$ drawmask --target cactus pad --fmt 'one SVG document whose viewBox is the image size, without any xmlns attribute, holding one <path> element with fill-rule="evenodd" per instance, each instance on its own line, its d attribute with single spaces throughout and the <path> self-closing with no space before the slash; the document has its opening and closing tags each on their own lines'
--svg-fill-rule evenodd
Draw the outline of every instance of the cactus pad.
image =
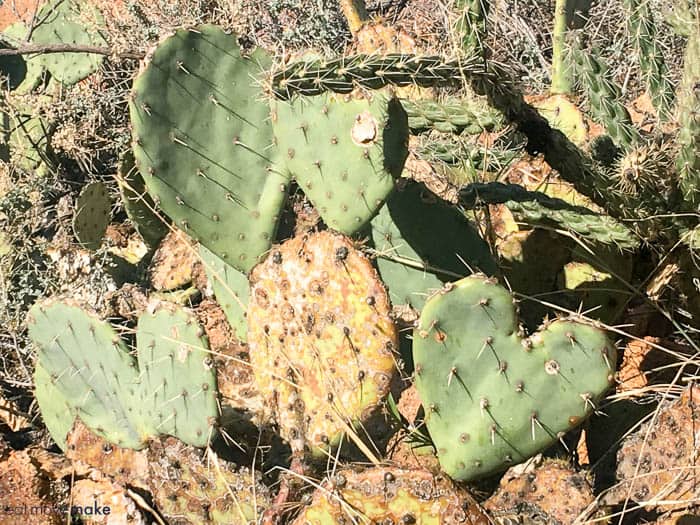
<svg viewBox="0 0 700 525">
<path fill-rule="evenodd" d="M 161 305 L 152 313 L 144 314 L 139 321 L 137 331 L 137 349 L 139 370 L 126 345 L 110 325 L 75 305 L 57 301 L 36 304 L 29 313 L 29 334 L 38 349 L 38 359 L 42 372 L 38 373 L 36 382 L 37 398 L 46 400 L 51 395 L 61 395 L 66 403 L 41 403 L 45 420 L 55 422 L 48 428 L 61 433 L 53 436 L 58 444 L 65 444 L 65 429 L 78 417 L 97 435 L 124 448 L 143 448 L 148 439 L 162 433 L 171 433 L 196 446 L 205 446 L 211 438 L 217 415 L 215 373 L 201 329 L 191 314 L 177 307 Z"/>
<path fill-rule="evenodd" d="M 119 163 L 119 174 L 117 178 L 122 199 L 122 205 L 130 220 L 149 248 L 154 248 L 168 232 L 168 226 L 156 211 L 155 203 L 146 191 L 145 184 L 141 175 L 135 167 L 133 154 L 130 150 L 122 156 Z"/>
<path fill-rule="evenodd" d="M 242 271 L 248 271 L 269 247 L 276 231 L 279 213 L 287 194 L 288 179 L 274 171 L 271 149 L 273 138 L 269 106 L 262 98 L 262 90 L 257 76 L 270 60 L 261 49 L 243 57 L 235 37 L 213 26 L 200 26 L 195 29 L 180 30 L 162 42 L 152 54 L 148 63 L 134 82 L 130 105 L 135 160 L 150 193 L 175 224 L 228 263 Z"/>
<path fill-rule="evenodd" d="M 442 201 L 421 184 L 411 183 L 406 187 L 394 193 L 372 222 L 372 237 L 378 254 L 377 263 L 380 273 L 386 284 L 393 304 L 409 304 L 416 309 L 422 308 L 426 298 L 435 290 L 441 288 L 444 281 L 470 274 L 472 269 L 490 273 L 495 271 L 495 265 L 490 255 L 488 246 L 458 210 Z"/>
<path fill-rule="evenodd" d="M 136 450 L 117 447 L 90 431 L 77 417 L 66 439 L 65 456 L 73 462 L 81 462 L 109 476 L 123 485 L 128 484 L 132 486 L 146 487 L 148 468 L 147 452 L 143 450 Z"/>
<path fill-rule="evenodd" d="M 614 504 L 629 500 L 651 507 L 655 506 L 660 511 L 684 508 L 700 497 L 700 492 L 696 480 L 696 467 L 693 459 L 697 453 L 697 423 L 700 412 L 698 405 L 700 390 L 697 386 L 692 385 L 683 391 L 679 399 L 663 403 L 654 418 L 626 437 L 617 453 L 617 470 L 616 475 L 618 482 L 605 497 L 605 503 Z"/>
<path fill-rule="evenodd" d="M 17 93 L 28 93 L 35 89 L 41 82 L 43 77 L 44 69 L 39 62 L 38 57 L 27 56 L 22 59 L 26 69 L 20 84 L 14 88 Z M 18 21 L 7 27 L 2 32 L 3 36 L 8 37 L 11 43 L 16 44 L 23 42 L 29 31 L 23 22 Z"/>
<path fill-rule="evenodd" d="M 189 238 L 179 230 L 174 230 L 165 236 L 152 258 L 148 273 L 151 286 L 158 291 L 170 291 L 185 286 L 193 280 L 193 267 L 197 261 L 197 249 Z"/>
<path fill-rule="evenodd" d="M 106 186 L 101 182 L 93 182 L 84 187 L 76 201 L 73 225 L 74 232 L 81 245 L 89 249 L 95 250 L 99 248 L 110 220 L 111 208 L 111 203 Z"/>
<path fill-rule="evenodd" d="M 206 525 L 251 524 L 260 523 L 259 519 L 270 500 L 269 491 L 260 481 L 260 474 L 245 468 L 236 470 L 226 461 L 213 457 L 204 457 L 201 452 L 172 438 L 152 442 L 148 452 L 150 460 L 150 474 L 149 479 L 154 500 L 158 508 L 171 523 L 189 523 Z"/>
<path fill-rule="evenodd" d="M 517 463 L 550 445 L 579 423 L 595 409 L 597 402 L 613 381 L 616 352 L 602 330 L 571 320 L 559 320 L 549 323 L 534 335 L 525 339 L 519 329 L 512 297 L 508 291 L 482 275 L 474 275 L 448 285 L 427 301 L 414 334 L 413 353 L 417 387 L 426 412 L 426 422 L 437 451 L 442 468 L 454 479 L 467 480 L 486 475 L 513 463 Z"/>
<path fill-rule="evenodd" d="M 89 2 L 79 2 L 72 0 L 54 0 L 40 9 L 36 19 L 41 21 L 32 33 L 32 43 L 54 45 L 59 44 L 83 46 L 106 46 L 106 40 L 96 31 L 88 31 L 79 18 L 90 11 L 86 17 L 94 17 L 101 23 L 101 16 L 97 10 L 91 7 Z M 39 54 L 36 60 L 48 70 L 54 78 L 67 85 L 74 84 L 97 71 L 104 57 L 100 54 L 90 53 L 76 53 L 53 53 Z"/>
<path fill-rule="evenodd" d="M 273 249 L 265 261 L 252 270 L 248 316 L 248 340 L 252 365 L 260 391 L 269 401 L 272 412 L 280 426 L 284 438 L 290 441 L 294 451 L 302 451 L 307 444 L 314 452 L 336 443 L 344 428 L 339 419 L 347 423 L 364 420 L 387 393 L 394 366 L 393 350 L 397 344 L 397 332 L 389 316 L 390 308 L 387 294 L 370 262 L 360 254 L 345 236 L 326 232 L 294 238 Z"/>
<path fill-rule="evenodd" d="M 372 218 L 394 186 L 394 178 L 400 175 L 408 153 L 407 146 L 408 133 L 407 118 L 398 100 L 390 98 L 382 91 L 360 96 L 325 94 L 309 98 L 297 98 L 290 102 L 277 102 L 273 114 L 275 140 L 281 153 L 279 172 L 290 171 L 330 228 L 352 235 L 360 229 Z"/>
<path fill-rule="evenodd" d="M 475 525 L 485 525 L 491 522 L 469 493 L 456 487 L 447 479 L 424 470 L 408 470 L 388 468 L 373 468 L 362 472 L 340 471 L 324 482 L 314 494 L 312 501 L 298 516 L 292 525 L 326 525 L 348 523 L 384 523 L 452 525 L 462 524 Z"/>
<path fill-rule="evenodd" d="M 484 502 L 484 506 L 499 523 L 546 523 L 550 525 L 560 525 L 576 523 L 578 518 L 595 500 L 591 478 L 584 472 L 576 472 L 567 462 L 559 460 L 545 460 L 540 463 L 534 460 L 515 467 L 505 473 L 495 494 Z M 514 521 L 506 521 L 507 517 Z"/>
<path fill-rule="evenodd" d="M 30 310 L 29 330 L 30 336 L 38 348 L 39 361 L 51 379 L 51 383 L 68 401 L 72 409 L 70 414 L 65 414 L 71 426 L 77 411 L 85 424 L 99 435 L 123 447 L 141 448 L 153 428 L 139 410 L 140 401 L 137 392 L 138 375 L 134 360 L 129 354 L 128 348 L 110 325 L 76 306 L 60 302 L 37 305 Z M 41 389 L 41 384 L 37 383 L 37 389 Z"/>
<path fill-rule="evenodd" d="M 199 255 L 205 267 L 206 274 L 214 293 L 215 297 L 225 314 L 228 322 L 234 330 L 238 339 L 245 342 L 247 337 L 247 325 L 245 316 L 248 302 L 249 285 L 247 276 L 226 263 L 200 244 L 199 249 Z"/>
<path fill-rule="evenodd" d="M 34 376 L 35 390 L 34 395 L 42 415 L 43 422 L 56 443 L 61 449 L 65 450 L 66 446 L 66 437 L 71 429 L 72 421 L 64 415 L 71 410 L 70 405 L 60 389 L 53 384 L 50 376 L 38 360 L 35 366 Z"/>
<path fill-rule="evenodd" d="M 153 421 L 159 434 L 175 435 L 185 442 L 198 446 L 205 446 L 210 442 L 218 411 L 216 399 L 216 380 L 213 359 L 209 353 L 207 341 L 194 315 L 174 305 L 163 303 L 153 314 L 147 313 L 139 318 L 137 332 L 138 361 L 143 403 L 142 407 L 148 420 Z"/>
</svg>

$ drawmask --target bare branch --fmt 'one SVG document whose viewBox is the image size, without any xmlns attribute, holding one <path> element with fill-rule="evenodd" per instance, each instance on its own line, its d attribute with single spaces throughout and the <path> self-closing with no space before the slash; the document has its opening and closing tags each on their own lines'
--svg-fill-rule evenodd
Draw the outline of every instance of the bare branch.
<svg viewBox="0 0 700 525">
<path fill-rule="evenodd" d="M 70 44 L 22 44 L 15 48 L 0 49 L 0 56 L 11 56 L 33 54 L 72 53 L 89 53 L 107 56 L 116 56 L 122 58 L 129 58 L 139 60 L 145 58 L 145 53 L 139 52 L 119 52 L 113 49 L 105 47 Z"/>
</svg>

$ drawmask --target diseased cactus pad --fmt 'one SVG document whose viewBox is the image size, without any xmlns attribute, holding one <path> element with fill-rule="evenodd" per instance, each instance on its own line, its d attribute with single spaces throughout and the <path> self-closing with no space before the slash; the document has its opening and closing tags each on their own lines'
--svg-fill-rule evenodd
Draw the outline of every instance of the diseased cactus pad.
<svg viewBox="0 0 700 525">
<path fill-rule="evenodd" d="M 250 300 L 248 310 L 248 338 L 252 365 L 260 390 L 269 401 L 272 414 L 280 425 L 283 437 L 289 440 L 294 451 L 303 451 L 305 444 L 316 451 L 334 443 L 342 434 L 343 424 L 365 419 L 388 391 L 394 364 L 393 350 L 397 344 L 397 332 L 389 316 L 390 308 L 386 292 L 370 262 L 357 251 L 347 237 L 327 232 L 296 237 L 273 249 L 267 259 L 252 270 Z"/>
<path fill-rule="evenodd" d="M 261 482 L 260 474 L 245 467 L 237 469 L 230 463 L 213 455 L 207 457 L 199 450 L 184 444 L 173 438 L 152 441 L 148 449 L 149 460 L 149 480 L 154 501 L 169 523 L 200 525 L 226 525 L 235 524 L 246 525 L 259 523 L 260 517 L 269 504 L 269 490 Z"/>
<path fill-rule="evenodd" d="M 491 522 L 469 493 L 456 487 L 447 478 L 422 470 L 407 470 L 387 468 L 373 468 L 362 472 L 341 471 L 324 482 L 321 488 L 316 491 L 312 501 L 294 521 L 293 525 L 337 525 L 353 523 L 382 523 L 433 525 L 485 525 Z"/>
<path fill-rule="evenodd" d="M 413 353 L 417 386 L 426 412 L 427 426 L 437 450 L 442 468 L 454 479 L 467 480 L 483 476 L 523 460 L 550 445 L 579 423 L 594 410 L 597 402 L 613 381 L 616 351 L 602 330 L 571 320 L 559 320 L 546 324 L 540 331 L 525 339 L 519 328 L 512 296 L 507 290 L 481 275 L 474 275 L 451 284 L 427 301 L 414 334 Z"/>
</svg>

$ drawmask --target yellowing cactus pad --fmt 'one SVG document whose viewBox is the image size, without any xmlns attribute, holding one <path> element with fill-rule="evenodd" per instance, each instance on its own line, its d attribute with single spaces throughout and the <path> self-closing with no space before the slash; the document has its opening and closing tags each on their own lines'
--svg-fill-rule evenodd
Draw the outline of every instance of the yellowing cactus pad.
<svg viewBox="0 0 700 525">
<path fill-rule="evenodd" d="M 491 522 L 469 493 L 456 487 L 444 476 L 436 475 L 424 470 L 405 470 L 389 468 L 374 468 L 361 472 L 341 471 L 330 478 L 316 491 L 310 504 L 299 515 L 292 525 L 370 524 L 394 523 L 399 524 L 444 525 L 486 525 Z"/>
<path fill-rule="evenodd" d="M 390 307 L 386 291 L 370 262 L 354 248 L 350 240 L 339 234 L 323 232 L 291 239 L 271 251 L 266 260 L 254 268 L 250 275 L 251 289 L 247 318 L 251 361 L 258 384 L 285 439 L 289 440 L 294 451 L 303 451 L 306 445 L 316 452 L 336 443 L 349 423 L 364 420 L 387 393 L 395 363 L 393 351 L 397 344 L 397 331 L 390 318 Z"/>
</svg>

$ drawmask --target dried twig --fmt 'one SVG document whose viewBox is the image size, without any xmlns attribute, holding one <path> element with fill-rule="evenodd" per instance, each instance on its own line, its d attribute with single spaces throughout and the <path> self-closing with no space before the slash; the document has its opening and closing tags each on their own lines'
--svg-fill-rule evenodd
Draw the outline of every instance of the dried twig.
<svg viewBox="0 0 700 525">
<path fill-rule="evenodd" d="M 16 55 L 39 54 L 66 53 L 89 53 L 110 56 L 114 56 L 122 58 L 141 59 L 145 58 L 145 53 L 128 51 L 122 52 L 106 47 L 70 44 L 23 44 L 13 48 L 0 49 L 0 56 Z"/>
</svg>

